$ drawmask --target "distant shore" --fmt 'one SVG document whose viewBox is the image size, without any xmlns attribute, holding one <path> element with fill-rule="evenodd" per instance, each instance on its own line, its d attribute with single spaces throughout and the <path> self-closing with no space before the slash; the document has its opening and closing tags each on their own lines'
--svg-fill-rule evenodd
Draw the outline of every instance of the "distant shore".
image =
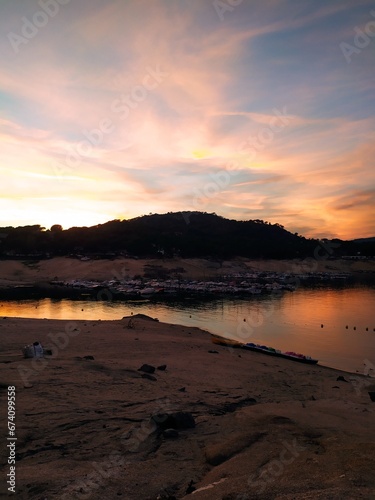
<svg viewBox="0 0 375 500">
<path fill-rule="evenodd" d="M 206 259 L 134 259 L 118 258 L 111 260 L 85 260 L 63 257 L 59 257 L 40 261 L 4 260 L 0 261 L 0 295 L 12 297 L 25 297 L 28 293 L 43 294 L 53 297 L 75 297 L 82 293 L 91 293 L 93 290 L 73 290 L 73 286 L 69 288 L 56 285 L 57 282 L 64 283 L 78 281 L 90 281 L 98 283 L 104 283 L 103 288 L 114 288 L 113 284 L 133 279 L 161 281 L 171 280 L 183 282 L 190 280 L 195 280 L 204 282 L 226 280 L 230 282 L 230 277 L 239 277 L 254 273 L 266 273 L 285 274 L 295 276 L 310 274 L 323 275 L 328 279 L 333 276 L 341 274 L 353 279 L 357 279 L 375 281 L 375 261 L 330 260 L 326 259 L 317 260 L 313 259 L 297 260 L 251 260 L 240 258 L 228 261 L 222 261 Z M 296 280 L 291 279 L 283 284 L 294 286 Z M 107 282 L 113 283 L 107 286 Z"/>
<path fill-rule="evenodd" d="M 47 497 L 64 500 L 89 498 L 93 500 L 124 498 L 128 500 L 183 499 L 205 500 L 280 499 L 311 499 L 372 498 L 375 487 L 374 468 L 375 405 L 368 394 L 375 386 L 365 375 L 351 374 L 320 366 L 312 366 L 239 349 L 231 349 L 213 344 L 209 334 L 196 328 L 165 324 L 147 318 L 134 316 L 118 321 L 67 321 L 0 318 L 1 370 L 1 390 L 6 397 L 6 386 L 16 386 L 16 473 L 17 498 L 32 500 Z M 37 340 L 54 355 L 40 360 L 22 358 L 20 348 Z M 6 477 L 7 466 L 1 469 L 1 478 Z M 3 478 L 0 493 L 6 494 Z"/>
</svg>

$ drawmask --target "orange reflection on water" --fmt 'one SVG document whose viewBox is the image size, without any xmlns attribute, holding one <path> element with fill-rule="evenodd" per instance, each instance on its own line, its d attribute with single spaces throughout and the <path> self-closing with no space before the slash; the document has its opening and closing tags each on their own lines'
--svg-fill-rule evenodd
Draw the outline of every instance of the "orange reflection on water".
<svg viewBox="0 0 375 500">
<path fill-rule="evenodd" d="M 131 314 L 142 313 L 157 318 L 161 321 L 199 327 L 212 333 L 246 342 L 262 343 L 278 349 L 299 352 L 315 357 L 323 364 L 350 371 L 361 371 L 367 358 L 375 365 L 375 290 L 370 288 L 322 289 L 300 289 L 280 295 L 252 297 L 245 300 L 224 300 L 212 302 L 185 301 L 180 303 L 124 302 L 103 302 L 83 300 L 50 300 L 52 299 L 0 302 L 0 316 L 70 320 L 109 320 L 120 319 Z"/>
</svg>

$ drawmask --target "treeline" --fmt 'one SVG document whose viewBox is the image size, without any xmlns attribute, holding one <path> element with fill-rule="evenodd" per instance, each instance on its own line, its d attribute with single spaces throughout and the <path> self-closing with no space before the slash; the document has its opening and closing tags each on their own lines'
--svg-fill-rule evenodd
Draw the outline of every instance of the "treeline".
<svg viewBox="0 0 375 500">
<path fill-rule="evenodd" d="M 113 257 L 119 255 L 143 257 L 208 257 L 225 259 L 240 256 L 252 258 L 274 258 L 279 259 L 312 257 L 319 241 L 312 239 L 307 239 L 297 234 L 292 234 L 279 224 L 273 224 L 260 220 L 238 221 L 226 219 L 215 214 L 196 212 L 179 212 L 160 215 L 153 214 L 123 221 L 115 220 L 103 224 L 90 227 L 74 227 L 64 231 L 60 225 L 54 225 L 48 230 L 38 225 L 19 227 L 0 227 L 0 258 L 30 257 L 41 258 L 74 254 L 93 257 Z M 375 255 L 375 242 L 364 241 L 360 242 L 343 242 L 335 239 L 331 256 L 358 254 L 360 247 Z"/>
</svg>

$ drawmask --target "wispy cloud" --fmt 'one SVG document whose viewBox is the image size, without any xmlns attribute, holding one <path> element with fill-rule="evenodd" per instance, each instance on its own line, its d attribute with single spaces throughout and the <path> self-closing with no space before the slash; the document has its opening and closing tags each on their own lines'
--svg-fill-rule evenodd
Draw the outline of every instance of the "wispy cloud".
<svg viewBox="0 0 375 500">
<path fill-rule="evenodd" d="M 131 217 L 145 213 L 196 208 L 198 192 L 200 208 L 234 218 L 258 218 L 281 223 L 292 231 L 305 232 L 307 236 L 358 237 L 375 233 L 373 211 L 374 161 L 373 132 L 375 124 L 371 112 L 375 103 L 372 69 L 369 63 L 371 48 L 359 54 L 352 68 L 347 65 L 338 44 L 354 35 L 353 27 L 364 25 L 374 4 L 370 1 L 318 3 L 308 0 L 296 3 L 289 0 L 242 3 L 221 22 L 210 0 L 178 3 L 160 0 L 70 2 L 15 55 L 7 36 L 10 31 L 21 33 L 23 15 L 31 20 L 39 4 L 23 1 L 0 4 L 0 105 L 3 113 L 0 122 L 0 172 L 3 210 L 1 224 L 41 223 L 91 224 L 119 217 Z M 285 128 L 252 153 L 240 147 L 246 141 L 249 145 L 272 122 L 275 108 L 284 109 L 293 117 Z M 235 163 L 236 172 L 227 184 L 212 195 L 204 197 L 205 186 Z M 105 122 L 109 126 L 98 141 L 86 143 Z"/>
</svg>

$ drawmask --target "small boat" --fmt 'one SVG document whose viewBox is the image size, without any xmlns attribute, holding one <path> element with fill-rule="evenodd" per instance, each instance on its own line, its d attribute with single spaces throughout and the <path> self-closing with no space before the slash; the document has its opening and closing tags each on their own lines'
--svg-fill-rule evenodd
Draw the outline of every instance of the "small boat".
<svg viewBox="0 0 375 500">
<path fill-rule="evenodd" d="M 242 348 L 274 356 L 280 357 L 291 360 L 304 363 L 311 364 L 317 364 L 318 360 L 302 354 L 290 351 L 284 352 L 281 351 L 268 346 L 258 344 L 250 343 L 246 343 L 248 344 L 243 344 Z"/>
<path fill-rule="evenodd" d="M 250 350 L 257 352 L 261 352 L 270 355 L 275 356 L 279 356 L 283 353 L 279 350 L 277 350 L 271 347 L 259 344 L 250 343 L 246 343 L 241 346 L 245 349 Z"/>
<path fill-rule="evenodd" d="M 211 335 L 211 339 L 214 344 L 230 347 L 241 348 L 243 347 L 243 343 L 232 339 L 229 339 L 215 335 Z"/>
<path fill-rule="evenodd" d="M 224 338 L 217 335 L 211 335 L 212 342 L 218 345 L 224 345 L 222 346 L 241 348 L 269 355 L 304 363 L 309 364 L 317 364 L 318 360 L 302 354 L 289 351 L 283 352 L 275 348 L 264 345 L 252 343 L 244 343 L 231 339 Z"/>
</svg>

